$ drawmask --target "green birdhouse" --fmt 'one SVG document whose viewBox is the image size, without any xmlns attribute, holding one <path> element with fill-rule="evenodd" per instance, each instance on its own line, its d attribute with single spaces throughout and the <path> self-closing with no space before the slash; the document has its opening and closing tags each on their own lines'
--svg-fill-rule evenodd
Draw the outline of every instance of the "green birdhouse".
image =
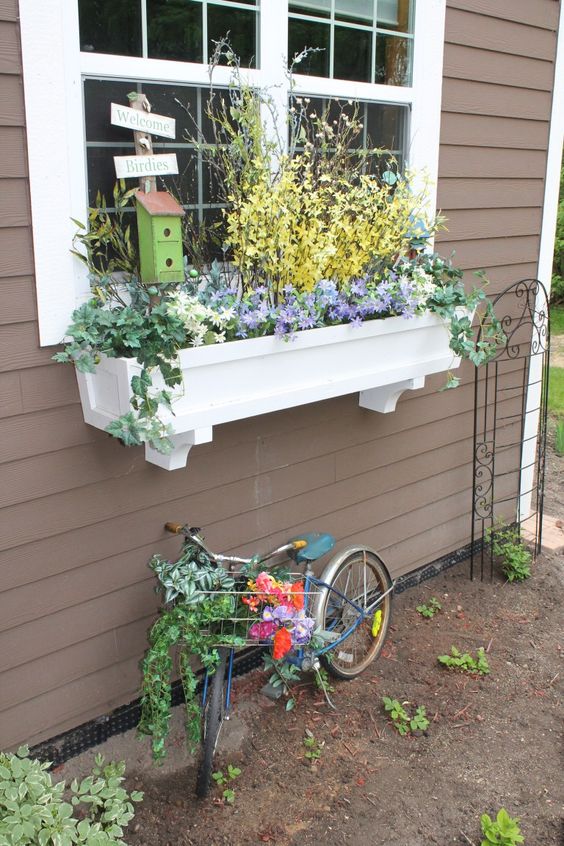
<svg viewBox="0 0 564 846">
<path fill-rule="evenodd" d="M 167 191 L 153 191 L 146 193 L 139 190 L 136 194 L 136 208 L 139 240 L 141 281 L 147 284 L 162 283 L 175 283 L 184 281 L 184 271 L 182 229 L 181 221 L 185 211 Z"/>
</svg>

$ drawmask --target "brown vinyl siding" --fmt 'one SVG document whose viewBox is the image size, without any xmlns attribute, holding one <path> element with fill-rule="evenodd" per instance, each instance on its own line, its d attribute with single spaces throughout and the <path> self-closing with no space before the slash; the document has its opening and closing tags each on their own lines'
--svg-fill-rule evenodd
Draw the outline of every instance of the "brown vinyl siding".
<svg viewBox="0 0 564 846">
<path fill-rule="evenodd" d="M 38 346 L 16 0 L 0 0 L 0 443 L 0 747 L 43 740 L 131 700 L 138 694 L 139 663 L 156 600 L 146 561 L 154 550 L 174 555 L 178 542 L 162 533 L 165 519 L 186 520 L 205 526 L 211 547 L 243 553 L 266 547 L 306 528 L 333 531 L 340 545 L 359 540 L 379 549 L 397 576 L 468 543 L 473 392 L 471 366 L 462 366 L 463 385 L 457 391 L 437 393 L 445 375 L 430 378 L 424 390 L 405 395 L 392 415 L 378 415 L 359 408 L 354 395 L 218 427 L 213 442 L 193 449 L 187 470 L 168 473 L 145 463 L 142 449 L 129 450 L 83 422 L 73 371 L 51 363 L 52 350 Z M 558 8 L 555 0 L 498 0 L 448 0 L 438 203 L 450 222 L 439 243 L 445 253 L 455 249 L 457 263 L 469 270 L 485 268 L 496 291 L 516 279 L 536 276 Z"/>
</svg>

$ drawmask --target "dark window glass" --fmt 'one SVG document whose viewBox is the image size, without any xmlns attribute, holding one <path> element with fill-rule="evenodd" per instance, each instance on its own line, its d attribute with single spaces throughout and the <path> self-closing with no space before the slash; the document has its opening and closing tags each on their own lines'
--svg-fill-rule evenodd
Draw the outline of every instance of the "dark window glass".
<svg viewBox="0 0 564 846">
<path fill-rule="evenodd" d="M 410 32 L 410 19 L 411 5 L 410 0 L 378 0 L 377 9 L 377 27 L 385 29 L 404 32 Z"/>
<path fill-rule="evenodd" d="M 379 147 L 393 152 L 397 155 L 404 152 L 407 125 L 408 107 L 384 104 L 367 104 L 365 115 L 365 119 L 367 134 L 373 147 Z"/>
<path fill-rule="evenodd" d="M 350 117 L 354 114 L 363 125 L 363 129 L 351 146 L 362 149 L 372 149 L 377 148 L 390 153 L 397 161 L 396 167 L 401 168 L 405 148 L 407 124 L 409 110 L 407 106 L 367 102 L 363 101 L 351 104 L 347 102 L 333 99 L 311 97 L 308 104 L 308 113 L 313 113 L 325 119 L 329 123 L 337 122 L 342 111 Z M 367 168 L 372 171 L 384 169 L 390 164 L 390 156 L 386 152 L 377 160 L 372 158 Z M 297 152 L 303 151 L 303 142 L 296 145 Z"/>
<path fill-rule="evenodd" d="M 289 19 L 289 41 L 288 52 L 290 64 L 296 55 L 300 53 L 307 47 L 319 49 L 315 52 L 310 52 L 294 69 L 295 73 L 327 77 L 329 76 L 330 43 L 330 28 L 326 24 L 294 19 Z"/>
<path fill-rule="evenodd" d="M 289 11 L 291 12 L 318 17 L 330 17 L 331 7 L 331 0 L 301 0 L 301 2 L 289 2 Z"/>
<path fill-rule="evenodd" d="M 202 35 L 202 4 L 191 0 L 147 0 L 148 38 L 148 57 L 182 61 L 203 62 Z"/>
<path fill-rule="evenodd" d="M 80 47 L 81 51 L 136 56 L 142 55 L 141 32 L 141 0 L 79 0 Z"/>
<path fill-rule="evenodd" d="M 354 80 L 371 82 L 371 64 L 372 34 L 367 31 L 336 26 L 334 34 L 334 69 L 333 76 L 338 79 Z"/>
<path fill-rule="evenodd" d="M 410 81 L 410 63 L 411 42 L 407 39 L 390 35 L 378 34 L 376 40 L 376 66 L 375 83 L 403 86 L 408 85 Z"/>
<path fill-rule="evenodd" d="M 335 5 L 335 18 L 338 20 L 372 26 L 374 18 L 374 4 L 373 0 L 336 0 Z"/>
<path fill-rule="evenodd" d="M 238 57 L 243 67 L 257 67 L 256 48 L 257 40 L 256 36 L 257 16 L 255 12 L 238 9 L 231 9 L 218 6 L 208 5 L 208 51 L 211 58 L 215 47 L 214 41 L 219 41 L 228 34 L 229 40 L 234 52 Z"/>
</svg>

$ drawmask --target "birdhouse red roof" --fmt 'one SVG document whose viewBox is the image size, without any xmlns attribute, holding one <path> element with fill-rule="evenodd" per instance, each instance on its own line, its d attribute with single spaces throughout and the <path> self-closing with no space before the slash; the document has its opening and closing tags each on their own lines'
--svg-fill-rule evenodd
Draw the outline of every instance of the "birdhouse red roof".
<svg viewBox="0 0 564 846">
<path fill-rule="evenodd" d="M 181 205 L 173 198 L 171 194 L 165 191 L 152 191 L 148 193 L 138 190 L 135 195 L 137 200 L 147 212 L 150 216 L 183 216 L 185 213 Z"/>
</svg>

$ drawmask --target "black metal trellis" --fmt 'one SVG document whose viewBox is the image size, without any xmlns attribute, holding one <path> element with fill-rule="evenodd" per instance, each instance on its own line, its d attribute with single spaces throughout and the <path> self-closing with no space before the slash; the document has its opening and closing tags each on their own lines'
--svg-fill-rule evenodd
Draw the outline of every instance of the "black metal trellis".
<svg viewBox="0 0 564 846">
<path fill-rule="evenodd" d="M 494 566 L 492 544 L 487 535 L 499 521 L 520 527 L 525 520 L 534 539 L 533 550 L 534 558 L 541 549 L 546 445 L 550 338 L 548 297 L 543 283 L 535 279 L 525 279 L 511 285 L 492 300 L 496 314 L 501 321 L 506 338 L 496 357 L 475 373 L 471 558 L 470 577 L 478 570 L 482 581 L 488 561 L 491 578 Z"/>
</svg>

